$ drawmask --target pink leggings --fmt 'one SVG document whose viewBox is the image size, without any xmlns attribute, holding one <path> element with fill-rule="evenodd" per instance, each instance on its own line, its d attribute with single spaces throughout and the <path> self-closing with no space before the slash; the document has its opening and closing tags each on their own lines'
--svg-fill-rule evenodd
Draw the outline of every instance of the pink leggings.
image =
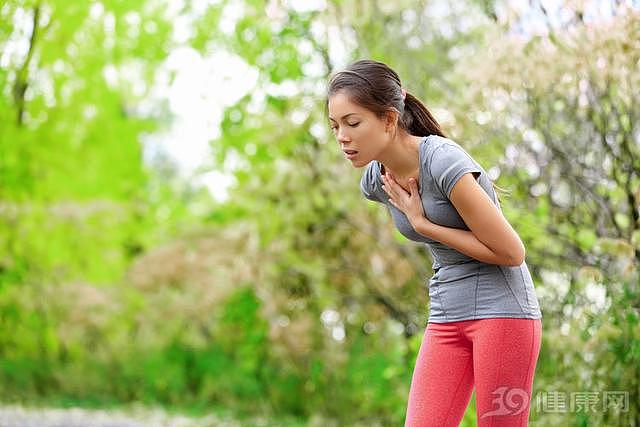
<svg viewBox="0 0 640 427">
<path fill-rule="evenodd" d="M 405 427 L 438 427 L 459 426 L 470 400 L 474 384 L 476 393 L 477 421 L 479 427 L 492 427 L 507 426 L 511 427 L 528 426 L 528 421 L 534 373 L 541 345 L 541 320 L 520 318 L 488 318 L 447 323 L 428 323 L 417 358 L 410 389 Z"/>
</svg>

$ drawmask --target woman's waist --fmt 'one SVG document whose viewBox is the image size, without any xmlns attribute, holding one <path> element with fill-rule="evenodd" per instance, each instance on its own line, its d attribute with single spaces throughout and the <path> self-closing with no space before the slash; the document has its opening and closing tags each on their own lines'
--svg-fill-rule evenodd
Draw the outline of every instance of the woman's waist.
<svg viewBox="0 0 640 427">
<path fill-rule="evenodd" d="M 434 269 L 463 264 L 469 264 L 480 263 L 482 262 L 440 243 L 435 244 L 426 244 L 427 247 L 432 256 L 434 262 L 433 265 Z"/>
<path fill-rule="evenodd" d="M 533 281 L 527 266 L 524 262 L 518 266 L 509 266 L 486 263 L 472 258 L 472 259 L 465 261 L 437 266 L 433 269 L 434 273 L 429 280 L 429 284 L 454 284 L 459 287 L 465 284 L 472 286 L 482 286 L 486 287 L 501 286 L 506 284 L 510 287 L 534 287 Z"/>
</svg>

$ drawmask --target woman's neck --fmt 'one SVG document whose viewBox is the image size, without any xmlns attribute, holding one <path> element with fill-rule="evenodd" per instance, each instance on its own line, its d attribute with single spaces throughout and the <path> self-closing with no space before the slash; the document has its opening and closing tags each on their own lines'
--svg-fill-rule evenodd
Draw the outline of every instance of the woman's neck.
<svg viewBox="0 0 640 427">
<path fill-rule="evenodd" d="M 403 137 L 397 137 L 397 139 L 392 141 L 384 151 L 380 153 L 379 160 L 382 165 L 382 173 L 390 172 L 399 179 L 403 179 L 417 176 L 417 172 L 419 169 L 419 153 L 421 137 L 416 136 L 405 133 Z"/>
</svg>

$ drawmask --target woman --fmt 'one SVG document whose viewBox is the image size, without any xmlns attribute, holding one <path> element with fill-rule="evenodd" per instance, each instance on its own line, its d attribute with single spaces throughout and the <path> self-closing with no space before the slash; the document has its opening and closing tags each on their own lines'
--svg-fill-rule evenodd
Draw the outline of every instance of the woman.
<svg viewBox="0 0 640 427">
<path fill-rule="evenodd" d="M 365 198 L 387 205 L 397 229 L 409 239 L 425 243 L 433 257 L 433 275 L 429 280 L 430 308 L 428 322 L 414 368 L 408 401 L 405 426 L 459 426 L 475 385 L 478 426 L 527 426 L 533 378 L 541 343 L 541 313 L 529 270 L 524 260 L 525 250 L 519 237 L 502 214 L 493 184 L 484 169 L 458 144 L 445 136 L 429 110 L 403 88 L 397 73 L 383 63 L 371 60 L 358 60 L 330 79 L 326 104 L 331 127 L 346 157 L 354 167 L 365 167 L 360 186 Z"/>
</svg>

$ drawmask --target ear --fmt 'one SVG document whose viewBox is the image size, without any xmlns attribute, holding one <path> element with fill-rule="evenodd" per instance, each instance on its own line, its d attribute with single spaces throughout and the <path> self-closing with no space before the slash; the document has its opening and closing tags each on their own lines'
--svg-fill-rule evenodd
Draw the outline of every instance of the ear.
<svg viewBox="0 0 640 427">
<path fill-rule="evenodd" d="M 397 112 L 392 110 L 390 110 L 385 113 L 384 119 L 385 127 L 385 131 L 388 132 L 392 131 L 395 126 L 396 126 L 398 119 L 399 116 Z"/>
</svg>

